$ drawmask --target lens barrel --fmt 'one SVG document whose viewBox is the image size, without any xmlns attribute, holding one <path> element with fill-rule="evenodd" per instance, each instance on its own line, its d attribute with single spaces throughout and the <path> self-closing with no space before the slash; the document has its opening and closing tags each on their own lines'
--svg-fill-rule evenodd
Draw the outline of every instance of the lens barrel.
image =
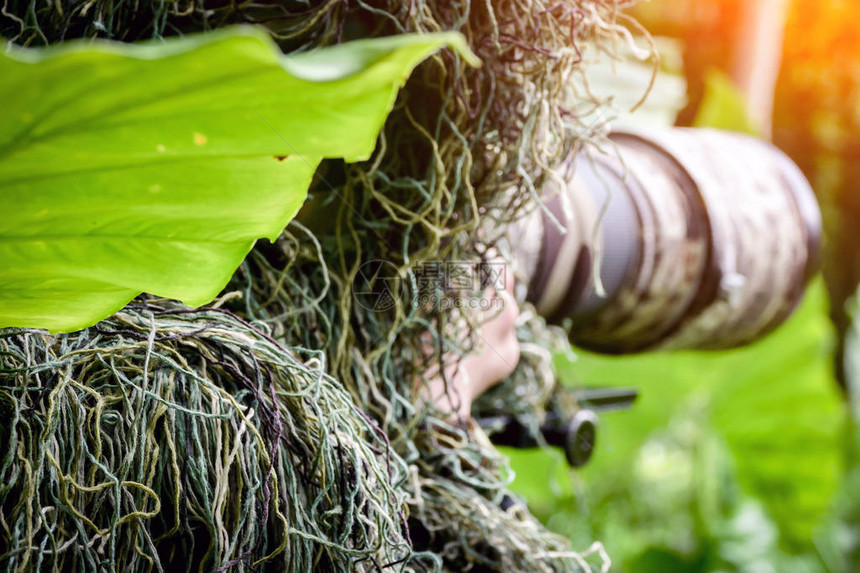
<svg viewBox="0 0 860 573">
<path fill-rule="evenodd" d="M 722 349 L 750 343 L 782 323 L 797 305 L 817 267 L 822 218 L 812 190 L 798 168 L 776 147 L 748 136 L 715 130 L 675 128 L 642 132 L 613 132 L 614 149 L 605 153 L 581 153 L 558 172 L 565 190 L 546 201 L 546 211 L 537 213 L 512 233 L 520 267 L 528 277 L 527 298 L 552 322 L 570 321 L 570 339 L 579 346 L 607 353 L 627 353 L 659 348 Z"/>
</svg>

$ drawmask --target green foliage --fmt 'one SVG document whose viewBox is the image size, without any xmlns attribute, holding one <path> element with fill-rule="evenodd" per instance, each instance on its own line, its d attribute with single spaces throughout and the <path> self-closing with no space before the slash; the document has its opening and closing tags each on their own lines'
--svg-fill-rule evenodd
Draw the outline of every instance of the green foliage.
<svg viewBox="0 0 860 573">
<path fill-rule="evenodd" d="M 604 414 L 595 459 L 569 481 L 559 457 L 544 452 L 512 453 L 517 477 L 513 486 L 552 528 L 573 538 L 577 547 L 597 538 L 604 542 L 619 571 L 816 571 L 822 568 L 815 553 L 839 478 L 845 413 L 831 373 L 832 334 L 826 317 L 824 288 L 817 281 L 790 322 L 769 337 L 747 348 L 715 353 L 691 352 L 609 357 L 579 353 L 576 363 L 558 363 L 561 376 L 571 384 L 636 386 L 641 397 L 631 410 Z M 554 490 L 546 488 L 549 473 L 554 476 Z"/>
<path fill-rule="evenodd" d="M 706 73 L 703 99 L 693 123 L 697 127 L 707 127 L 721 129 L 754 135 L 760 135 L 760 130 L 754 126 L 750 118 L 743 96 L 725 73 L 716 68 L 711 68 Z"/>
<path fill-rule="evenodd" d="M 264 32 L 249 28 L 232 29 L 141 45 L 78 42 L 42 49 L 11 48 L 0 57 L 0 188 L 0 327 L 19 326 L 71 331 L 88 326 L 116 311 L 142 291 L 177 299 L 195 307 L 215 298 L 258 238 L 275 239 L 301 206 L 315 169 L 322 158 L 367 159 L 398 91 L 414 67 L 433 52 L 446 45 L 454 48 L 468 61 L 476 63 L 462 37 L 454 32 L 364 40 L 308 53 L 284 56 Z"/>
<path fill-rule="evenodd" d="M 846 314 L 850 320 L 845 336 L 844 368 L 849 406 L 852 419 L 846 442 L 846 470 L 841 489 L 834 505 L 836 510 L 828 530 L 828 536 L 823 539 L 822 551 L 834 571 L 857 571 L 860 567 L 860 425 L 857 421 L 860 417 L 860 297 L 854 295 L 846 305 Z"/>
</svg>

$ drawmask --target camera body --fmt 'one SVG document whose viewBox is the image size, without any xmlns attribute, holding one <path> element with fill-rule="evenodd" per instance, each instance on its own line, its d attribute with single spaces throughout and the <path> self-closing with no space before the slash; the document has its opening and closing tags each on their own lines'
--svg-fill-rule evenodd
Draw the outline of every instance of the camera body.
<svg viewBox="0 0 860 573">
<path fill-rule="evenodd" d="M 544 208 L 521 221 L 508 233 L 522 287 L 517 297 L 531 302 L 548 321 L 564 325 L 573 344 L 598 352 L 618 354 L 660 349 L 725 349 L 753 342 L 781 324 L 796 307 L 818 266 L 822 224 L 820 211 L 810 184 L 790 159 L 772 145 L 747 136 L 714 130 L 674 128 L 644 132 L 616 132 L 611 135 L 612 148 L 600 153 L 581 152 L 555 171 L 561 189 L 544 193 Z M 546 415 L 537 426 L 509 415 L 478 419 L 495 444 L 527 448 L 545 444 L 563 449 L 569 464 L 575 468 L 588 462 L 597 440 L 597 411 L 631 406 L 638 394 L 634 388 L 580 389 L 574 392 L 558 385 Z"/>
</svg>

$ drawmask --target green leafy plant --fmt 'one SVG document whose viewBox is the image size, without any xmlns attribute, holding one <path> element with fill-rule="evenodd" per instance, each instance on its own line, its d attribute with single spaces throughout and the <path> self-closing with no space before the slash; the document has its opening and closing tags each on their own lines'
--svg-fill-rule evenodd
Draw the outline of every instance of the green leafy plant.
<svg viewBox="0 0 860 573">
<path fill-rule="evenodd" d="M 814 282 L 803 303 L 789 322 L 771 335 L 748 347 L 722 352 L 678 352 L 609 357 L 578 351 L 576 363 L 558 359 L 559 377 L 572 383 L 606 386 L 637 386 L 641 396 L 630 410 L 603 414 L 595 457 L 571 482 L 563 472 L 564 465 L 544 452 L 510 452 L 517 477 L 512 486 L 550 527 L 582 544 L 596 538 L 604 542 L 618 571 L 649 572 L 663 571 L 751 571 L 766 566 L 779 572 L 824 570 L 815 554 L 840 480 L 845 415 L 831 371 L 832 333 L 827 317 L 825 292 L 821 280 Z M 554 471 L 556 491 L 547 489 L 547 474 Z"/>
<path fill-rule="evenodd" d="M 708 127 L 729 130 L 756 136 L 761 135 L 761 130 L 754 126 L 746 106 L 743 96 L 725 73 L 716 68 L 710 68 L 705 75 L 705 90 L 703 99 L 694 121 L 695 127 Z"/>
<path fill-rule="evenodd" d="M 478 63 L 459 34 L 445 33 L 363 40 L 307 53 L 284 56 L 263 30 L 237 28 L 140 45 L 77 42 L 44 49 L 11 48 L 0 57 L 0 214 L 0 327 L 21 326 L 73 332 L 116 312 L 142 291 L 179 300 L 195 307 L 206 303 L 217 295 L 258 238 L 274 239 L 299 210 L 317 165 L 323 158 L 368 159 L 398 90 L 416 65 L 443 46 L 450 46 L 472 64 Z"/>
</svg>

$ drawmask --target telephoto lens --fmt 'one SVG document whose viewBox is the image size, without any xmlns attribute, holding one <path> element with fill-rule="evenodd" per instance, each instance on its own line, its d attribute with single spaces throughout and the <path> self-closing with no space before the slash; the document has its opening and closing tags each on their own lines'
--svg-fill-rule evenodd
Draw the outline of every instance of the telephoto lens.
<svg viewBox="0 0 860 573">
<path fill-rule="evenodd" d="M 813 192 L 799 169 L 774 145 L 743 135 L 707 129 L 674 129 L 616 132 L 611 136 L 612 148 L 602 153 L 581 153 L 557 170 L 562 189 L 546 199 L 544 207 L 510 232 L 521 276 L 527 277 L 526 297 L 547 320 L 568 325 L 572 343 L 603 353 L 625 353 L 656 349 L 725 349 L 757 340 L 784 321 L 795 308 L 817 266 L 822 219 Z"/>
</svg>

